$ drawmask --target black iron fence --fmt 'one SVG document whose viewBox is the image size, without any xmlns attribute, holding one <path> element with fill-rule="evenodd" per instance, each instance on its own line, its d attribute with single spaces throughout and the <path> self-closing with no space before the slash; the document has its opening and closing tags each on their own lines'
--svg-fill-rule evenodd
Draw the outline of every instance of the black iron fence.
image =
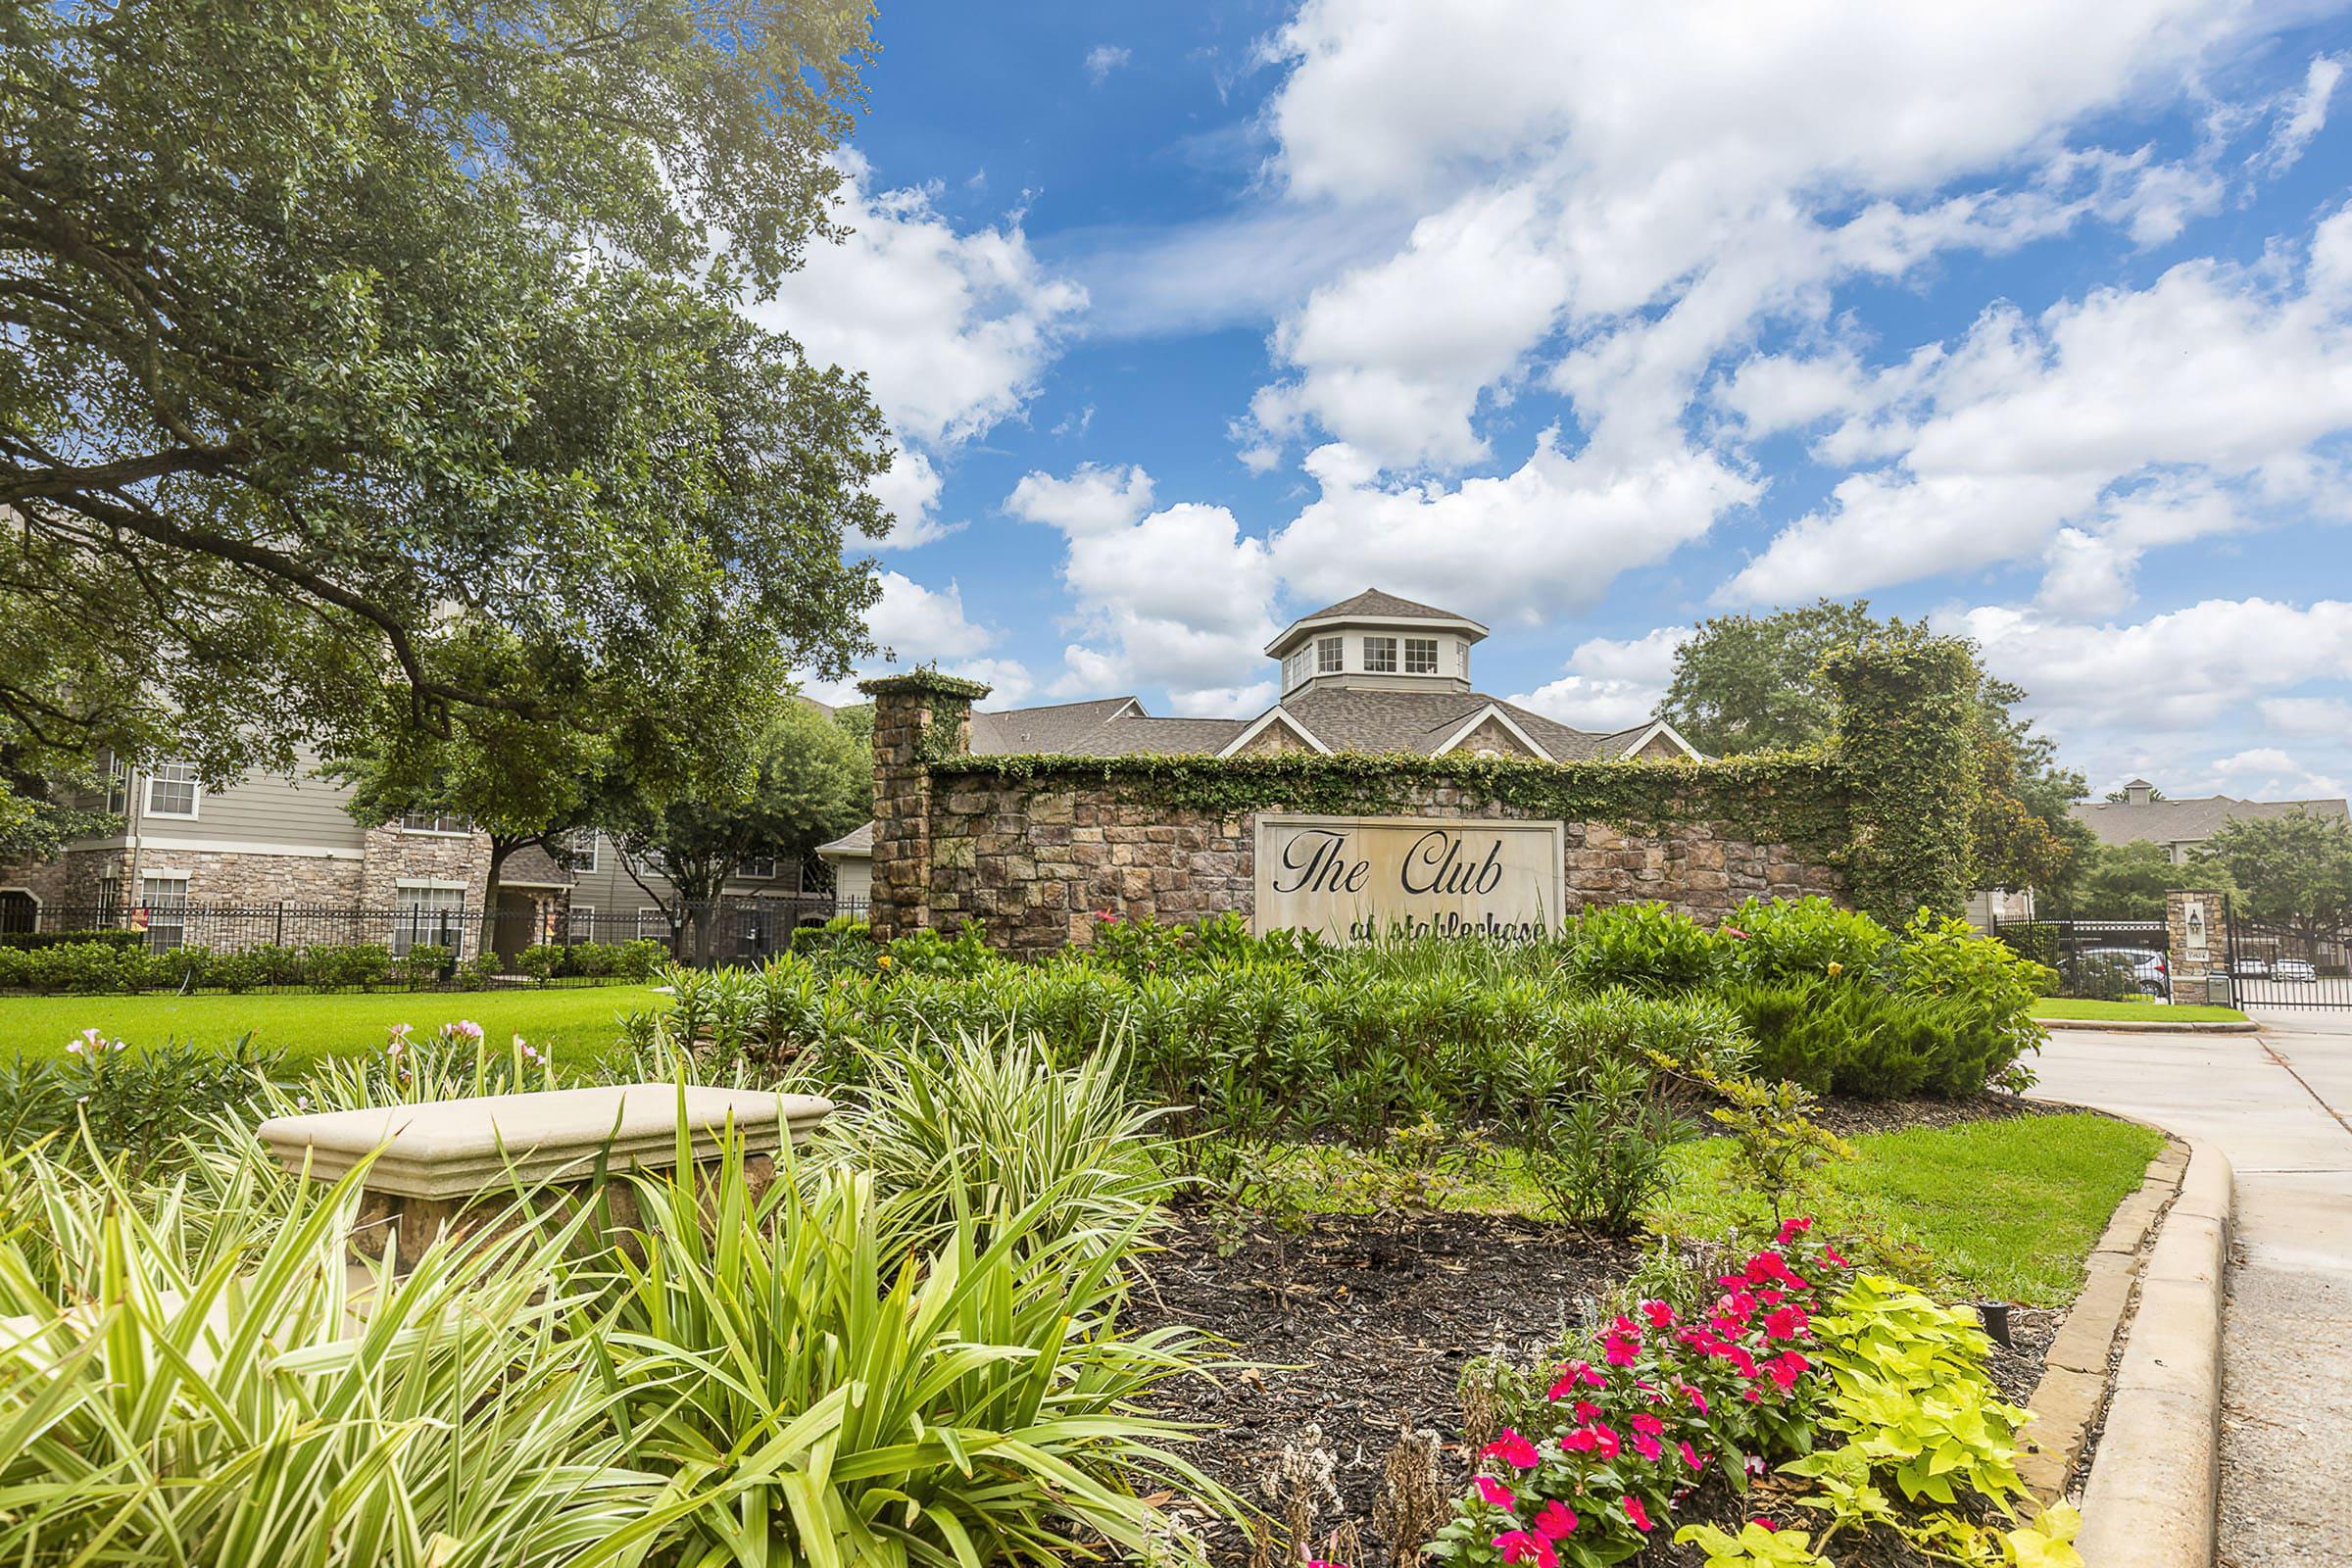
<svg viewBox="0 0 2352 1568">
<path fill-rule="evenodd" d="M 2307 927 L 2238 918 L 2230 922 L 2230 973 L 2239 1004 L 2266 1007 L 2352 1008 L 2352 933 L 2327 926 Z"/>
<path fill-rule="evenodd" d="M 2171 982 L 2167 926 L 2164 920 L 1995 920 L 1992 934 L 2016 951 L 2057 972 L 2056 996 L 2114 1001 L 2135 995 L 2169 1000 Z"/>
<path fill-rule="evenodd" d="M 184 902 L 16 905 L 0 927 L 0 946 L 44 947 L 81 936 L 157 953 L 189 949 L 221 955 L 368 946 L 405 959 L 419 949 L 458 964 L 495 954 L 504 972 L 573 968 L 557 950 L 652 942 L 678 961 L 715 963 L 754 962 L 785 948 L 797 926 L 822 923 L 838 913 L 863 914 L 864 900 L 843 900 L 828 892 L 747 899 L 631 913 L 572 910 L 557 906 L 487 910 L 456 902 L 373 906 L 284 902 L 232 905 Z"/>
</svg>

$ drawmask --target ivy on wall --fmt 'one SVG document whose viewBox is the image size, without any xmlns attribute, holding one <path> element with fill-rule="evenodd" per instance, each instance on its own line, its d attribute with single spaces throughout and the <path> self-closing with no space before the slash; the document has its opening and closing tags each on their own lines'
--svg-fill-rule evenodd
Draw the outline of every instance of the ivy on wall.
<svg viewBox="0 0 2352 1568">
<path fill-rule="evenodd" d="M 932 772 L 943 787 L 1019 785 L 1032 788 L 1108 791 L 1119 801 L 1224 817 L 1276 809 L 1338 815 L 1379 815 L 1408 811 L 1435 790 L 1454 788 L 1471 804 L 1516 808 L 1538 817 L 1600 822 L 1629 831 L 1657 830 L 1679 823 L 1713 822 L 1759 843 L 1783 843 L 1821 862 L 1835 864 L 1849 838 L 1843 774 L 1825 752 L 1794 752 L 1705 762 L 1609 760 L 1565 762 L 1395 754 L 1289 754 L 1222 760 L 1206 755 L 1088 758 L 1054 754 L 933 755 Z"/>
<path fill-rule="evenodd" d="M 1838 695 L 1838 712 L 1829 752 L 1848 783 L 1852 839 L 1842 859 L 1855 905 L 1889 923 L 1901 923 L 1922 906 L 1944 915 L 1961 913 L 1969 889 L 1972 818 L 1983 792 L 1973 735 L 1975 663 L 1967 643 L 1910 627 L 1875 636 L 1829 655 L 1821 668 Z"/>
<path fill-rule="evenodd" d="M 932 703 L 921 752 L 937 789 L 1019 787 L 1031 791 L 1098 791 L 1123 803 L 1227 818 L 1274 809 L 1339 815 L 1398 814 L 1423 806 L 1434 792 L 1451 788 L 1467 808 L 1503 808 L 1543 818 L 1602 823 L 1629 832 L 1660 833 L 1678 824 L 1706 823 L 1756 843 L 1785 845 L 1803 858 L 1841 869 L 1856 906 L 1890 924 L 1904 924 L 1920 906 L 1957 915 L 1966 904 L 1970 815 L 1981 792 L 1970 729 L 1974 664 L 1964 643 L 1909 629 L 1838 651 L 1823 666 L 1841 702 L 1836 731 L 1827 747 L 1701 761 L 1610 759 L 1564 762 L 1448 756 L 1289 753 L 1223 760 L 1207 755 L 1093 758 L 1054 754 L 972 755 L 962 750 L 961 719 L 986 688 L 925 670 L 866 684 L 869 692 Z"/>
</svg>

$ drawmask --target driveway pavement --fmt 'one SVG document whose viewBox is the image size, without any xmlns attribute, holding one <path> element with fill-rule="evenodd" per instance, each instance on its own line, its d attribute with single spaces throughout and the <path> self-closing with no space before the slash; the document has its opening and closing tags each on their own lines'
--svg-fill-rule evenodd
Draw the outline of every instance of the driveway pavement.
<svg viewBox="0 0 2352 1568">
<path fill-rule="evenodd" d="M 2259 1010 L 2257 1035 L 2167 1036 L 2056 1031 L 2039 1060 L 2038 1096 L 2132 1114 L 2218 1145 L 2233 1163 L 2236 1177 L 2236 1255 L 2225 1326 L 2220 1562 L 2227 1568 L 2331 1568 L 2352 1560 L 2352 1012 Z"/>
</svg>

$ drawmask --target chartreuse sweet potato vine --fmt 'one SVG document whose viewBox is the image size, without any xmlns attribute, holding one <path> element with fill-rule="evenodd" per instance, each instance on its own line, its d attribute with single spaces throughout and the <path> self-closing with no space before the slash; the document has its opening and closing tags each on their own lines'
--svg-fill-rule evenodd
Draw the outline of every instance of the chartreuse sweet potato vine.
<svg viewBox="0 0 2352 1568">
<path fill-rule="evenodd" d="M 1813 1483 L 1797 1503 L 1826 1517 L 1820 1531 L 1786 1530 L 1757 1518 L 1733 1531 L 1692 1523 L 1674 1536 L 1702 1549 L 1708 1568 L 1828 1568 L 1830 1546 L 1842 1531 L 1890 1530 L 1930 1556 L 1979 1568 L 2082 1568 L 2070 1543 L 2080 1519 L 2064 1504 L 2028 1519 L 2015 1463 L 2026 1411 L 2002 1401 L 1983 1367 L 1989 1344 L 1973 1319 L 1875 1274 L 1847 1275 L 1847 1262 L 1797 1216 L 1708 1296 L 1687 1280 L 1641 1299 L 1534 1377 L 1498 1370 L 1489 1404 L 1511 1418 L 1480 1450 L 1484 1469 L 1427 1550 L 1464 1568 L 1601 1568 L 1637 1554 L 1703 1477 L 1718 1474 L 1741 1492 L 1778 1457 L 1782 1472 Z M 1991 1506 L 1997 1521 L 1982 1524 L 1963 1507 L 1972 1497 Z"/>
</svg>

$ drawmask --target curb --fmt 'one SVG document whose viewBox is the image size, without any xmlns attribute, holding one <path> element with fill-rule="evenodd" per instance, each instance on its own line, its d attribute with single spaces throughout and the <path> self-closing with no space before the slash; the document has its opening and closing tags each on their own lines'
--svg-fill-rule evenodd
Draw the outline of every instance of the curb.
<svg viewBox="0 0 2352 1568">
<path fill-rule="evenodd" d="M 2258 1032 L 2263 1025 L 2254 1019 L 2178 1022 L 2096 1019 L 2036 1019 L 2032 1021 L 2045 1030 L 2145 1034 L 2248 1034 Z"/>
<path fill-rule="evenodd" d="M 2233 1206 L 2233 1170 L 2218 1147 L 2191 1139 L 2179 1193 L 2162 1215 L 2152 1245 L 2139 1268 L 2137 1305 L 2113 1381 L 2103 1435 L 2082 1496 L 2083 1527 L 2076 1544 L 2089 1568 L 2209 1568 L 2216 1548 L 2221 1374 L 2221 1330 Z"/>
</svg>

